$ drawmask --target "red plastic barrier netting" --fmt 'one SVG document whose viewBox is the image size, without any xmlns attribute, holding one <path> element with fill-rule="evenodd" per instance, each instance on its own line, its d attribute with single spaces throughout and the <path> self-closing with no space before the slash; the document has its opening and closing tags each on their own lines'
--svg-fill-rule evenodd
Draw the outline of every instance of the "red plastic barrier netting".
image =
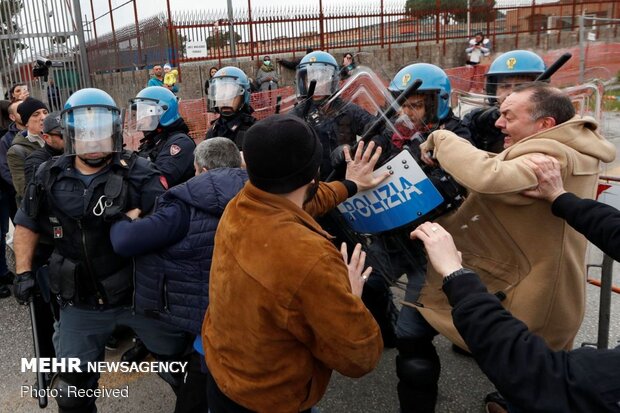
<svg viewBox="0 0 620 413">
<path fill-rule="evenodd" d="M 620 71 L 620 43 L 608 44 L 593 44 L 589 43 L 586 47 L 586 56 L 585 79 L 599 78 L 605 80 L 612 78 Z M 205 99 L 182 99 L 179 103 L 179 110 L 181 115 L 190 128 L 190 135 L 197 141 L 202 140 L 211 123 L 218 115 L 207 111 Z M 255 109 L 254 116 L 259 120 L 275 113 L 277 98 L 281 96 L 281 114 L 290 110 L 295 100 L 295 91 L 292 85 L 270 91 L 252 93 L 249 104 Z M 445 70 L 450 78 L 453 89 L 482 93 L 484 89 L 485 75 L 488 65 L 469 66 L 451 68 Z M 573 56 L 552 78 L 552 84 L 559 87 L 576 85 L 579 80 L 579 47 L 548 52 L 542 59 L 550 66 L 559 56 L 566 52 L 570 52 Z M 136 149 L 142 134 L 138 133 L 133 136 L 125 135 L 124 140 L 128 148 Z M 384 99 L 378 95 L 376 99 Z"/>
</svg>

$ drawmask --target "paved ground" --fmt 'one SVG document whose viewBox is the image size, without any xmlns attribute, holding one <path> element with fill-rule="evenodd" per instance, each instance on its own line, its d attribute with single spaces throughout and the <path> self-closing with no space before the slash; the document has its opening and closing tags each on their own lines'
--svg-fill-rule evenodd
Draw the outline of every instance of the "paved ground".
<svg viewBox="0 0 620 413">
<path fill-rule="evenodd" d="M 0 412 L 34 412 L 38 410 L 36 401 L 28 397 L 20 397 L 20 386 L 34 383 L 33 374 L 20 374 L 20 358 L 33 356 L 27 308 L 18 306 L 12 298 L 0 300 L 0 369 L 2 376 L 0 383 Z M 338 413 L 361 412 L 396 413 L 398 409 L 394 366 L 395 350 L 386 350 L 377 369 L 372 373 L 359 380 L 350 380 L 335 373 L 326 395 L 319 405 L 323 413 Z M 440 383 L 440 393 L 437 411 L 441 413 L 476 413 L 484 411 L 482 399 L 493 388 L 471 359 L 453 353 L 447 341 L 440 337 L 436 341 L 443 367 Z M 107 374 L 102 377 L 101 384 L 111 387 L 129 385 L 129 397 L 125 399 L 99 399 L 99 412 L 173 412 L 173 392 L 154 374 L 131 375 L 125 374 Z M 598 313 L 599 288 L 588 286 L 587 309 L 586 317 L 576 340 L 576 346 L 585 341 L 591 342 L 596 341 Z M 603 124 L 607 136 L 618 145 L 620 141 L 620 114 L 609 114 Z M 620 338 L 620 324 L 616 321 L 620 312 L 620 296 L 616 294 L 612 299 L 612 317 L 610 343 L 615 344 Z M 600 263 L 603 255 L 595 248 L 591 246 L 588 256 L 588 263 Z M 620 285 L 619 269 L 616 264 L 614 272 L 614 285 Z M 108 353 L 109 358 L 118 358 L 123 349 Z M 600 273 L 598 269 L 592 268 L 589 275 L 596 278 Z M 620 162 L 615 162 L 608 170 L 616 169 Z M 56 408 L 51 400 L 49 410 Z"/>
</svg>

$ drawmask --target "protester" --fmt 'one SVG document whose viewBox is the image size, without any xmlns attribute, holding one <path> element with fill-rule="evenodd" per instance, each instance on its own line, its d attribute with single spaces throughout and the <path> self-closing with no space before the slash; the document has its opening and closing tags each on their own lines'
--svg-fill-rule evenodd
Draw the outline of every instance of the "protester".
<svg viewBox="0 0 620 413">
<path fill-rule="evenodd" d="M 35 150 L 42 148 L 45 143 L 42 137 L 43 122 L 48 113 L 48 108 L 44 103 L 37 99 L 27 97 L 17 108 L 22 123 L 26 126 L 27 134 L 23 136 L 19 134 L 14 138 L 11 146 L 7 152 L 7 161 L 10 171 L 14 188 L 16 193 L 16 203 L 19 206 L 24 195 L 25 188 L 27 183 L 25 176 L 25 162 L 27 157 Z"/>
<path fill-rule="evenodd" d="M 210 412 L 285 411 L 295 412 L 308 411 L 322 398 L 333 369 L 349 377 L 360 377 L 373 369 L 381 356 L 382 342 L 379 329 L 360 299 L 364 282 L 372 269 L 364 269 L 365 256 L 358 243 L 349 260 L 345 245 L 340 252 L 313 218 L 336 206 L 354 193 L 374 187 L 387 177 L 387 173 L 373 178 L 372 172 L 381 152 L 371 142 L 366 150 L 360 144 L 353 160 L 346 149 L 347 176 L 344 182 L 321 183 L 318 179 L 322 149 L 317 134 L 300 119 L 289 115 L 274 115 L 258 122 L 248 130 L 243 148 L 249 182 L 229 204 L 218 226 L 210 278 L 209 303 L 202 330 L 202 336 L 209 373 L 208 394 Z"/>
<path fill-rule="evenodd" d="M 212 259 L 215 231 L 226 204 L 240 191 L 247 179 L 246 171 L 240 169 L 241 159 L 239 151 L 234 143 L 227 138 L 217 137 L 200 143 L 195 150 L 196 177 L 171 189 L 163 195 L 155 211 L 150 215 L 140 219 L 138 210 L 128 211 L 127 216 L 136 219 L 119 221 L 112 226 L 110 235 L 115 251 L 124 256 L 136 256 L 136 283 L 135 306 L 138 312 L 182 329 L 196 337 L 201 352 L 200 330 L 205 311 L 209 302 L 209 275 Z M 194 353 L 190 362 L 189 375 L 180 391 L 175 412 L 207 412 L 208 404 L 206 397 L 206 368 L 203 355 Z M 160 305 L 161 296 L 166 301 L 166 309 Z"/>
<path fill-rule="evenodd" d="M 600 162 L 609 162 L 615 158 L 615 147 L 596 132 L 598 125 L 592 118 L 576 116 L 571 100 L 563 92 L 544 83 L 531 83 L 517 87 L 506 99 L 500 109 L 501 116 L 496 125 L 505 134 L 504 151 L 496 155 L 477 149 L 468 142 L 447 131 L 435 131 L 421 147 L 423 158 L 430 163 L 435 163 L 428 155 L 429 150 L 442 167 L 469 191 L 467 198 L 454 214 L 444 216 L 439 221 L 454 237 L 458 248 L 463 252 L 465 266 L 478 272 L 488 289 L 501 297 L 505 307 L 543 339 L 553 350 L 570 349 L 583 318 L 586 288 L 583 277 L 586 242 L 576 232 L 566 231 L 565 223 L 553 219 L 545 203 L 525 198 L 517 193 L 536 184 L 535 175 L 523 161 L 532 153 L 544 152 L 561 160 L 567 186 L 581 196 L 590 197 L 595 194 Z M 440 292 L 441 277 L 429 270 L 426 284 L 420 294 L 418 310 L 422 316 L 418 328 L 421 340 L 429 346 L 437 330 L 461 348 L 467 349 L 451 321 L 449 304 Z"/>
<path fill-rule="evenodd" d="M 477 108 L 467 113 L 463 118 L 463 125 L 469 129 L 472 143 L 478 148 L 495 153 L 503 151 L 504 135 L 495 125 L 500 116 L 499 107 L 516 86 L 533 81 L 547 69 L 543 60 L 535 53 L 525 50 L 513 50 L 497 57 L 490 66 L 485 75 L 486 80 L 485 87 L 488 103 L 492 106 Z"/>
<path fill-rule="evenodd" d="M 421 240 L 424 244 L 430 261 L 435 269 L 443 278 L 442 288 L 452 307 L 452 320 L 481 369 L 506 399 L 510 412 L 550 413 L 579 412 L 620 412 L 620 346 L 612 350 L 601 350 L 585 347 L 570 351 L 554 351 L 546 344 L 544 339 L 528 330 L 528 326 L 505 309 L 497 295 L 490 293 L 476 272 L 462 266 L 461 257 L 450 234 L 440 224 L 427 222 L 421 225 L 411 234 L 412 238 Z M 539 169 L 535 169 L 540 184 L 536 191 L 538 197 L 553 201 L 554 214 L 561 217 L 567 215 L 574 218 L 574 228 L 582 230 L 588 238 L 613 256 L 620 257 L 616 246 L 620 242 L 613 230 L 616 224 L 602 223 L 610 219 L 620 223 L 620 211 L 592 200 L 584 200 L 568 193 L 557 198 L 553 181 L 545 181 L 545 174 L 551 171 L 535 160 Z M 558 167 L 553 171 L 561 186 L 559 162 L 555 161 Z"/>
<path fill-rule="evenodd" d="M 28 86 L 24 83 L 17 83 L 12 86 L 9 91 L 9 100 L 13 102 L 15 101 L 24 100 L 28 97 L 29 97 L 29 91 Z"/>
</svg>

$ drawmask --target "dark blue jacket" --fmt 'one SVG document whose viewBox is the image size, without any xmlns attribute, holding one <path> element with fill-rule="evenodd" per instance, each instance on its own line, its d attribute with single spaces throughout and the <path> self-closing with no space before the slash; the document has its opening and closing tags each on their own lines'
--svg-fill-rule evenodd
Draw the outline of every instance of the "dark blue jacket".
<svg viewBox="0 0 620 413">
<path fill-rule="evenodd" d="M 132 222 L 126 221 L 115 223 L 111 231 L 112 244 L 117 252 L 126 255 L 140 255 L 136 257 L 136 272 L 135 307 L 138 312 L 167 322 L 194 334 L 200 334 L 203 319 L 208 303 L 209 275 L 213 251 L 215 231 L 225 207 L 243 186 L 247 179 L 245 170 L 240 169 L 222 168 L 209 171 L 173 188 L 164 194 L 156 210 L 152 215 Z"/>
</svg>

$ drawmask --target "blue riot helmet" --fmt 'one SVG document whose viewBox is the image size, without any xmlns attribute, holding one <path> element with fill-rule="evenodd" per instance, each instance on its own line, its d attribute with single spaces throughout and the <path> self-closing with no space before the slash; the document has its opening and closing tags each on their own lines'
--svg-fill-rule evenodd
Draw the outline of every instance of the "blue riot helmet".
<svg viewBox="0 0 620 413">
<path fill-rule="evenodd" d="M 230 116 L 241 110 L 244 106 L 249 108 L 250 102 L 250 83 L 247 76 L 241 69 L 231 66 L 227 66 L 217 71 L 214 76 L 210 79 L 208 94 L 208 107 L 223 116 Z"/>
<path fill-rule="evenodd" d="M 415 63 L 405 67 L 398 72 L 389 84 L 388 88 L 395 97 L 399 96 L 409 85 L 417 79 L 421 80 L 422 84 L 414 93 L 414 95 L 424 96 L 425 118 L 421 120 L 428 125 L 439 122 L 447 117 L 450 111 L 449 101 L 451 90 L 451 85 L 447 75 L 440 67 L 427 63 Z"/>
<path fill-rule="evenodd" d="M 129 110 L 130 116 L 130 127 L 135 127 L 136 130 L 145 132 L 154 130 L 159 126 L 165 127 L 171 125 L 180 118 L 177 98 L 171 91 L 164 87 L 158 86 L 153 86 L 142 89 L 135 98 L 130 100 L 130 106 Z"/>
<path fill-rule="evenodd" d="M 338 89 L 339 79 L 339 67 L 337 61 L 331 54 L 321 51 L 316 51 L 305 55 L 300 62 L 297 68 L 296 75 L 297 98 L 305 98 L 308 94 L 308 89 L 311 81 L 315 79 L 316 83 L 313 96 L 324 97 L 334 94 Z"/>
<path fill-rule="evenodd" d="M 69 155 L 102 154 L 108 155 L 113 152 L 121 152 L 123 143 L 122 130 L 122 123 L 120 111 L 111 96 L 102 90 L 93 88 L 86 88 L 78 91 L 71 95 L 64 105 L 64 109 L 61 113 L 61 124 L 64 130 L 65 154 Z M 98 157 L 91 160 L 102 159 L 105 157 Z"/>
<path fill-rule="evenodd" d="M 497 86 L 504 78 L 511 77 L 521 77 L 525 80 L 533 81 L 546 70 L 546 66 L 543 60 L 535 53 L 525 50 L 514 50 L 505 53 L 496 58 L 490 66 L 486 74 L 486 93 L 491 96 L 497 96 Z"/>
</svg>

